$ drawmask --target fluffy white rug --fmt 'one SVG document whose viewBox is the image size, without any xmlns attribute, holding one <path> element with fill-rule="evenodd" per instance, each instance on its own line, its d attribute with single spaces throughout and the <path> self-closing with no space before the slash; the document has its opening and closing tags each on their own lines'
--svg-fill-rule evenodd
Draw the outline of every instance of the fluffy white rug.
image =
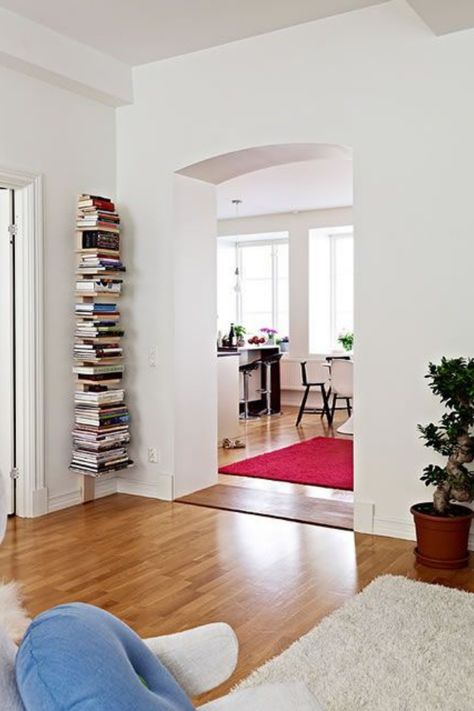
<svg viewBox="0 0 474 711">
<path fill-rule="evenodd" d="M 359 594 L 326 618 L 316 627 L 285 651 L 252 674 L 238 688 L 252 686 L 271 681 L 304 680 L 326 711 L 474 711 L 474 594 L 393 576 L 384 576 L 374 581 Z"/>
<path fill-rule="evenodd" d="M 11 640 L 18 642 L 23 636 L 30 622 L 30 620 L 25 611 L 22 604 L 22 598 L 19 585 L 14 582 L 4 583 L 0 582 L 0 626 Z"/>
</svg>

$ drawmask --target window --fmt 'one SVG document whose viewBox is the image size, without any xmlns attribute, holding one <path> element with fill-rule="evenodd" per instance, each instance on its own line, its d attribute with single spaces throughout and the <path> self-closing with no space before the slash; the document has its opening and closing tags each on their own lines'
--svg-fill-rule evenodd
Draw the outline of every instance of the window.
<svg viewBox="0 0 474 711">
<path fill-rule="evenodd" d="M 336 339 L 343 331 L 353 331 L 353 232 L 346 229 L 329 234 L 326 230 L 311 230 L 309 237 L 309 340 L 311 353 L 324 353 L 340 347 Z"/>
<path fill-rule="evenodd" d="M 288 284 L 288 242 L 286 233 L 277 233 L 277 239 L 274 235 L 238 237 L 220 240 L 218 251 L 218 329 L 227 333 L 230 321 L 244 325 L 248 333 L 258 333 L 262 327 L 271 327 L 277 329 L 280 335 L 284 336 L 288 335 L 289 307 Z M 238 269 L 238 278 L 234 272 Z"/>
</svg>

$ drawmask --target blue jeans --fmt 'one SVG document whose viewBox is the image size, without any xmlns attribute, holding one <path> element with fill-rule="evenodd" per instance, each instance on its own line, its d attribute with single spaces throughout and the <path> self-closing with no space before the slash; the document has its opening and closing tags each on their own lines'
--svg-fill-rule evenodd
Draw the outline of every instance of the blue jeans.
<svg viewBox="0 0 474 711">
<path fill-rule="evenodd" d="M 183 691 L 169 672 L 151 652 L 136 633 L 114 616 L 98 608 L 80 603 L 59 606 L 39 615 L 32 623 L 19 649 L 16 662 L 16 674 L 19 691 L 27 711 L 144 711 L 193 711 L 193 707 Z"/>
</svg>

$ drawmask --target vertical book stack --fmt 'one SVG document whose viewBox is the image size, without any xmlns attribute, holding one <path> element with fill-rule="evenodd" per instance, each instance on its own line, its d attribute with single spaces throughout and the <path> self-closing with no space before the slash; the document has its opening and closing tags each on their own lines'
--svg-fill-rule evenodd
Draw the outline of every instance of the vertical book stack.
<svg viewBox="0 0 474 711">
<path fill-rule="evenodd" d="M 124 334 L 119 321 L 118 299 L 121 293 L 125 268 L 120 258 L 120 218 L 112 201 L 108 198 L 84 194 L 79 196 L 76 229 L 77 251 L 74 359 L 73 371 L 76 378 L 73 442 L 71 470 L 95 477 L 133 465 L 128 455 L 129 433 L 129 412 L 124 400 L 125 393 L 121 386 L 124 368 L 121 338 Z"/>
</svg>

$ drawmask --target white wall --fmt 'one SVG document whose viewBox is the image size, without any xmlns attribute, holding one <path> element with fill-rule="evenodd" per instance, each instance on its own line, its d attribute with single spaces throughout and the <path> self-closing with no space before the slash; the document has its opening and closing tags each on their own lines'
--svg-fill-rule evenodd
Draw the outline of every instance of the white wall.
<svg viewBox="0 0 474 711">
<path fill-rule="evenodd" d="M 217 232 L 215 187 L 210 184 L 177 174 L 174 181 L 174 212 L 175 218 L 174 233 L 174 395 L 173 400 L 175 441 L 174 460 L 174 496 L 178 497 L 217 482 L 217 371 L 216 338 L 217 309 L 216 302 L 216 246 Z"/>
<path fill-rule="evenodd" d="M 80 191 L 90 191 L 114 196 L 115 188 L 115 126 L 113 109 L 6 69 L 0 69 L 0 95 L 3 101 L 0 116 L 0 165 L 15 170 L 43 174 L 44 178 L 45 304 L 45 460 L 46 483 L 52 508 L 79 501 L 79 478 L 68 471 L 71 448 L 70 433 L 73 413 L 72 344 L 74 320 L 73 313 L 75 199 Z"/>
<path fill-rule="evenodd" d="M 422 378 L 428 361 L 444 355 L 473 354 L 474 334 L 459 318 L 459 303 L 470 303 L 474 223 L 472 188 L 474 98 L 470 90 L 474 51 L 474 35 L 469 31 L 436 39 L 403 1 L 390 3 L 135 69 L 135 105 L 118 109 L 118 176 L 120 201 L 127 203 L 136 236 L 137 278 L 153 265 L 153 280 L 148 276 L 137 297 L 136 328 L 142 340 L 156 338 L 161 362 L 153 381 L 138 372 L 135 385 L 140 416 L 163 452 L 171 443 L 185 445 L 165 407 L 173 393 L 170 376 L 175 347 L 172 338 L 173 293 L 169 258 L 172 254 L 173 171 L 208 157 L 251 146 L 295 142 L 320 142 L 354 147 L 356 258 L 357 403 L 356 442 L 356 524 L 359 529 L 372 530 L 372 503 L 375 507 L 375 531 L 411 536 L 409 504 L 428 495 L 417 477 L 430 456 L 417 439 L 416 424 L 435 416 L 439 411 Z M 143 466 L 139 476 L 153 488 L 158 488 L 159 474 L 149 466 Z M 202 404 L 202 421 L 212 416 L 211 399 Z M 194 348 L 204 347 L 211 334 L 203 333 Z M 192 303 L 194 285 L 189 285 L 189 298 Z M 163 460 L 160 471 L 173 463 Z M 173 328 L 185 328 L 182 319 Z M 200 259 L 195 269 L 206 268 Z"/>
</svg>

